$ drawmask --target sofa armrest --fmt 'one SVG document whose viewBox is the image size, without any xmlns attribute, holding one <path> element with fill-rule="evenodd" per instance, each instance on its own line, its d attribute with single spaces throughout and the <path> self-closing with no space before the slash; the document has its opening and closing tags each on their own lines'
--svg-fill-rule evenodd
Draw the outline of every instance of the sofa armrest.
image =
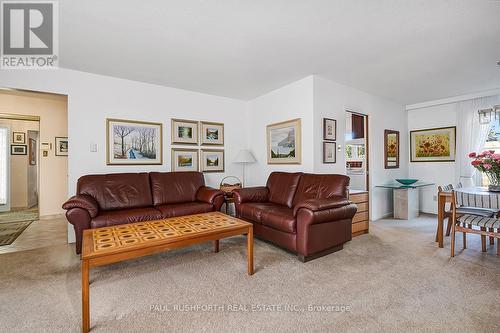
<svg viewBox="0 0 500 333">
<path fill-rule="evenodd" d="M 98 215 L 99 209 L 98 204 L 94 198 L 88 195 L 80 194 L 72 197 L 65 202 L 61 207 L 66 210 L 70 210 L 74 208 L 80 208 L 86 210 L 89 214 L 91 218 L 93 218 Z"/>
<path fill-rule="evenodd" d="M 246 188 L 237 189 L 233 190 L 233 196 L 235 204 L 238 205 L 245 202 L 268 202 L 269 191 L 267 187 L 250 187 Z"/>
<path fill-rule="evenodd" d="M 203 186 L 198 189 L 198 190 L 196 194 L 196 199 L 199 201 L 205 202 L 209 204 L 214 204 L 214 200 L 219 196 L 223 196 L 224 192 L 220 190 L 204 186 Z"/>
<path fill-rule="evenodd" d="M 310 199 L 300 202 L 294 206 L 294 215 L 295 217 L 300 209 L 308 209 L 314 212 L 345 206 L 351 203 L 347 198 L 341 197 L 332 197 L 334 198 L 320 199 Z"/>
</svg>

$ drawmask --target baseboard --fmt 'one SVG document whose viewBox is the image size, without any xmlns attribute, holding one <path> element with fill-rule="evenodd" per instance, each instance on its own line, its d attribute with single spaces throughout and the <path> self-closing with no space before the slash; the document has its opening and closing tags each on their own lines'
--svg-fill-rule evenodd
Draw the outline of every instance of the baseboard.
<svg viewBox="0 0 500 333">
<path fill-rule="evenodd" d="M 66 215 L 62 213 L 60 214 L 56 214 L 40 216 L 39 219 L 40 220 L 47 220 L 51 219 L 64 218 L 65 216 Z"/>
<path fill-rule="evenodd" d="M 389 218 L 393 216 L 393 212 L 392 211 L 381 215 L 381 216 L 375 219 L 372 219 L 370 222 L 376 221 L 382 219 Z"/>
</svg>

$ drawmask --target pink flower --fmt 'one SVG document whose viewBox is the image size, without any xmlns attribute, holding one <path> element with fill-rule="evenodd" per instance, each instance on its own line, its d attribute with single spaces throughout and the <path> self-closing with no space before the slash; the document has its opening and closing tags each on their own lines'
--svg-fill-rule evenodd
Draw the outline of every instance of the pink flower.
<svg viewBox="0 0 500 333">
<path fill-rule="evenodd" d="M 475 160 L 471 162 L 471 165 L 476 166 L 480 165 L 483 163 L 479 160 Z"/>
<path fill-rule="evenodd" d="M 496 160 L 500 160 L 500 154 L 498 153 L 495 154 L 494 155 L 493 153 L 492 158 Z"/>
<path fill-rule="evenodd" d="M 491 154 L 495 151 L 488 150 L 486 150 L 482 152 L 481 155 L 488 156 L 493 155 Z"/>
<path fill-rule="evenodd" d="M 486 163 L 483 165 L 486 170 L 490 170 L 492 167 L 492 165 L 488 163 Z"/>
<path fill-rule="evenodd" d="M 478 155 L 474 152 L 470 152 L 472 153 L 469 153 L 468 157 L 469 155 L 469 158 L 474 158 Z"/>
</svg>

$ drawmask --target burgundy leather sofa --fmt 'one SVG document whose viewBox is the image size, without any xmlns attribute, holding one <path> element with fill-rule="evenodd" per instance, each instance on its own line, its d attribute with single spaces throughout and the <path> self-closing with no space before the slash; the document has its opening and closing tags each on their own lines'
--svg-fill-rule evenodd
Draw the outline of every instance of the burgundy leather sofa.
<svg viewBox="0 0 500 333">
<path fill-rule="evenodd" d="M 219 210 L 224 201 L 223 192 L 205 186 L 203 173 L 198 172 L 153 172 L 149 173 L 123 173 L 81 176 L 77 184 L 77 194 L 63 204 L 63 209 L 67 210 L 66 215 L 68 220 L 74 227 L 76 238 L 76 254 L 81 252 L 83 230 L 87 229 L 180 216 L 215 211 Z"/>
<path fill-rule="evenodd" d="M 242 219 L 252 222 L 254 226 L 254 234 L 261 239 L 271 242 L 285 249 L 298 254 L 300 260 L 304 262 L 343 249 L 343 244 L 351 240 L 352 219 L 358 208 L 348 200 L 349 177 L 343 175 L 327 174 L 314 174 L 274 172 L 269 175 L 266 187 L 242 188 L 234 191 L 234 198 L 237 216 Z"/>
</svg>

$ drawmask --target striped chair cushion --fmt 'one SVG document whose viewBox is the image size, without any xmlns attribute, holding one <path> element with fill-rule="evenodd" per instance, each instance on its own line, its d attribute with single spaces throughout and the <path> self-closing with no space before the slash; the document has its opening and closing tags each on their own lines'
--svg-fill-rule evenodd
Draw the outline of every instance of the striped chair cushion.
<svg viewBox="0 0 500 333">
<path fill-rule="evenodd" d="M 461 206 L 482 208 L 486 208 L 491 209 L 500 210 L 500 194 L 476 194 L 459 191 L 455 192 L 457 206 Z"/>
<path fill-rule="evenodd" d="M 458 217 L 457 221 L 461 223 L 468 224 L 480 227 L 493 228 L 500 228 L 500 220 L 498 219 L 486 217 L 479 216 L 475 215 L 466 214 L 459 217 Z"/>
<path fill-rule="evenodd" d="M 443 186 L 442 187 L 442 191 L 447 192 L 449 192 L 453 190 L 453 185 L 451 184 Z"/>
</svg>

